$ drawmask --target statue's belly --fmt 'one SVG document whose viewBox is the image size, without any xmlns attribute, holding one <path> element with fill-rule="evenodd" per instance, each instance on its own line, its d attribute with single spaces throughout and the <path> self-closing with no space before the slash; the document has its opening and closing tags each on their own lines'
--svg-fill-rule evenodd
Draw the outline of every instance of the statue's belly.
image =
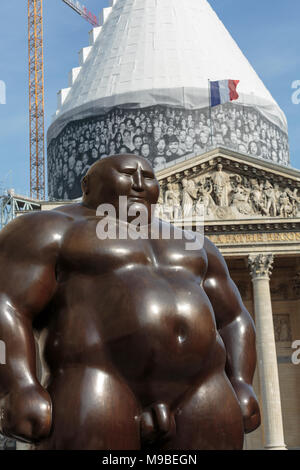
<svg viewBox="0 0 300 470">
<path fill-rule="evenodd" d="M 64 309 L 53 309 L 53 317 L 46 336 L 45 359 L 52 372 L 70 365 L 88 366 L 120 374 L 139 397 L 145 396 L 150 403 L 154 395 L 154 390 L 162 392 L 160 396 L 169 396 L 170 389 L 177 397 L 192 383 L 219 369 L 224 371 L 225 359 L 225 351 L 223 343 L 217 331 L 212 307 L 207 296 L 194 275 L 186 270 L 179 268 L 169 269 L 129 266 L 101 276 L 72 276 L 63 288 L 61 294 L 64 300 Z"/>
<path fill-rule="evenodd" d="M 105 339 L 106 346 L 113 361 L 125 376 L 134 380 L 156 379 L 179 380 L 195 376 L 202 370 L 206 368 L 210 355 L 214 353 L 217 344 L 223 362 L 224 348 L 217 332 L 212 307 L 203 289 L 195 282 L 194 278 L 185 272 L 142 269 L 142 273 L 138 270 L 116 273 L 113 284 L 115 289 L 102 298 L 100 311 L 101 319 L 101 330 Z"/>
</svg>

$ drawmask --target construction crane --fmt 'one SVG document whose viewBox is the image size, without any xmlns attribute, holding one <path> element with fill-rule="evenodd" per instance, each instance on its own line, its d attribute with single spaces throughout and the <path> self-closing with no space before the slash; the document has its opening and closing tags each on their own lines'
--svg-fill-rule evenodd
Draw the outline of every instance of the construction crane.
<svg viewBox="0 0 300 470">
<path fill-rule="evenodd" d="M 88 11 L 84 5 L 81 5 L 79 1 L 75 0 L 62 0 L 63 2 L 69 6 L 77 13 L 85 19 L 91 24 L 95 27 L 99 26 L 99 22 L 96 15 L 95 15 Z"/>
<path fill-rule="evenodd" d="M 41 199 L 45 199 L 45 154 L 44 131 L 44 75 L 43 52 L 43 0 L 28 0 L 28 46 L 29 68 L 29 109 L 30 137 L 29 141 L 30 145 L 30 194 L 32 198 Z"/>
<path fill-rule="evenodd" d="M 31 198 L 40 199 L 45 199 L 45 152 L 44 119 L 44 75 L 43 42 L 43 0 L 28 0 L 28 46 L 29 68 L 29 108 L 30 136 L 29 140 L 30 146 L 30 194 Z M 82 5 L 78 1 L 72 0 L 62 0 L 95 27 L 99 25 L 97 17 L 91 13 Z"/>
</svg>

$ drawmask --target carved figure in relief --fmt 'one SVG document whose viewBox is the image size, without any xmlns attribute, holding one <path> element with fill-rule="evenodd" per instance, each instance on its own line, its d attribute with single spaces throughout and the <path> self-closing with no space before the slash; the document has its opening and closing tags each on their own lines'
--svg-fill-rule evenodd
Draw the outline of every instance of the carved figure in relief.
<svg viewBox="0 0 300 470">
<path fill-rule="evenodd" d="M 264 193 L 266 210 L 266 214 L 275 217 L 277 214 L 277 209 L 276 192 L 273 187 L 271 183 L 267 180 L 265 183 L 264 188 Z"/>
<path fill-rule="evenodd" d="M 175 183 L 174 182 L 172 186 L 173 194 L 174 214 L 174 219 L 177 220 L 182 218 L 181 198 L 180 191 L 177 184 Z"/>
<path fill-rule="evenodd" d="M 182 187 L 183 185 L 182 194 L 182 200 L 183 216 L 186 218 L 191 217 L 193 212 L 194 203 L 196 202 L 197 198 L 197 189 L 193 180 L 188 180 L 187 178 L 183 178 L 182 181 Z"/>
<path fill-rule="evenodd" d="M 160 192 L 158 200 L 156 205 L 155 212 L 155 216 L 158 218 L 164 219 L 164 196 L 163 189 L 164 188 L 160 187 Z"/>
<path fill-rule="evenodd" d="M 293 279 L 292 280 L 292 286 L 295 296 L 298 297 L 300 296 L 300 272 L 297 272 Z"/>
<path fill-rule="evenodd" d="M 202 176 L 199 180 L 198 187 L 198 201 L 196 205 L 196 214 L 197 212 L 197 208 L 200 205 L 205 207 L 205 215 L 211 215 L 216 206 L 214 201 L 211 195 L 213 191 L 213 186 L 211 181 L 206 182 L 206 178 Z"/>
<path fill-rule="evenodd" d="M 241 214 L 246 215 L 250 215 L 253 211 L 251 206 L 248 201 L 250 196 L 251 189 L 244 186 L 240 184 L 238 184 L 238 185 L 233 191 L 233 193 L 231 205 L 232 206 Z"/>
<path fill-rule="evenodd" d="M 276 342 L 284 342 L 291 341 L 291 331 L 289 317 L 288 315 L 274 315 L 274 320 L 275 338 Z"/>
<path fill-rule="evenodd" d="M 280 207 L 280 216 L 285 218 L 291 216 L 293 213 L 293 207 L 288 196 L 286 192 L 283 192 L 279 199 Z"/>
<path fill-rule="evenodd" d="M 167 192 L 166 190 L 165 194 L 164 203 L 165 201 L 164 211 L 169 215 L 169 219 L 172 220 L 174 219 L 174 197 L 173 188 L 171 183 L 168 183 L 167 186 Z"/>
<path fill-rule="evenodd" d="M 267 212 L 264 206 L 264 203 L 262 189 L 262 184 L 259 184 L 257 179 L 251 179 L 250 182 L 251 191 L 250 196 L 250 201 L 251 199 L 253 209 L 255 213 L 262 213 L 263 215 L 267 215 Z"/>
<path fill-rule="evenodd" d="M 300 199 L 297 188 L 286 187 L 285 189 L 277 183 L 272 184 L 270 180 L 259 181 L 258 178 L 251 178 L 223 171 L 223 164 L 217 164 L 217 170 L 190 178 L 184 177 L 180 183 L 168 183 L 163 198 L 163 218 L 170 220 L 177 220 L 182 219 L 184 213 L 186 217 L 191 217 L 193 213 L 200 215 L 204 205 L 205 209 L 205 216 L 211 219 L 229 220 L 239 217 L 253 217 L 257 215 L 273 217 L 280 216 L 284 218 L 296 217 L 300 210 Z"/>
<path fill-rule="evenodd" d="M 300 202 L 300 197 L 297 196 L 298 190 L 297 188 L 294 188 L 293 192 L 291 189 L 287 188 L 286 187 L 285 191 L 289 197 L 292 205 L 293 207 L 292 214 L 295 218 L 296 217 L 299 210 Z"/>
<path fill-rule="evenodd" d="M 217 167 L 217 171 L 212 174 L 211 177 L 213 184 L 214 193 L 215 197 L 215 201 L 218 206 L 225 207 L 229 207 L 229 195 L 232 189 L 230 178 L 236 178 L 237 182 L 241 182 L 241 177 L 236 174 L 230 174 L 223 171 L 223 165 L 218 163 Z"/>
</svg>

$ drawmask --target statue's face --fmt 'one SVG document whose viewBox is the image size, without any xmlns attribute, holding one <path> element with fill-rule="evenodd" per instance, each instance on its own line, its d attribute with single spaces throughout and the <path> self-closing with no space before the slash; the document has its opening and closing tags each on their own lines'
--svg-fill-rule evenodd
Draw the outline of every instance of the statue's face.
<svg viewBox="0 0 300 470">
<path fill-rule="evenodd" d="M 97 205 L 109 203 L 113 205 L 116 209 L 118 215 L 119 205 L 119 196 L 127 196 L 127 209 L 134 205 L 134 210 L 138 211 L 141 206 L 146 206 L 149 216 L 149 221 L 151 216 L 151 205 L 156 204 L 159 194 L 159 185 L 152 168 L 149 162 L 143 158 L 132 155 L 117 155 L 101 160 L 97 166 L 88 176 L 90 194 Z"/>
</svg>

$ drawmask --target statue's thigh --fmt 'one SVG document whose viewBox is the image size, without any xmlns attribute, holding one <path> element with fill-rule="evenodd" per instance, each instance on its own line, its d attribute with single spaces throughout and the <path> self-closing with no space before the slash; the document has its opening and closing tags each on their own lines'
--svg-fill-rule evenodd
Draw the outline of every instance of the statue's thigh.
<svg viewBox="0 0 300 470">
<path fill-rule="evenodd" d="M 139 424 L 140 408 L 133 394 L 128 387 L 117 377 L 89 369 L 81 373 L 68 371 L 63 378 L 54 381 L 49 390 L 53 404 L 53 423 L 51 435 L 48 440 L 44 441 L 39 448 L 47 449 L 84 450 L 133 450 L 140 449 L 140 428 Z"/>
<path fill-rule="evenodd" d="M 242 413 L 237 398 L 231 387 L 224 379 L 223 385 L 221 380 L 209 384 L 203 385 L 196 390 L 180 405 L 179 405 L 175 414 L 176 428 L 176 435 L 164 445 L 164 449 L 218 450 L 233 449 L 237 450 L 242 449 L 244 437 Z"/>
</svg>

